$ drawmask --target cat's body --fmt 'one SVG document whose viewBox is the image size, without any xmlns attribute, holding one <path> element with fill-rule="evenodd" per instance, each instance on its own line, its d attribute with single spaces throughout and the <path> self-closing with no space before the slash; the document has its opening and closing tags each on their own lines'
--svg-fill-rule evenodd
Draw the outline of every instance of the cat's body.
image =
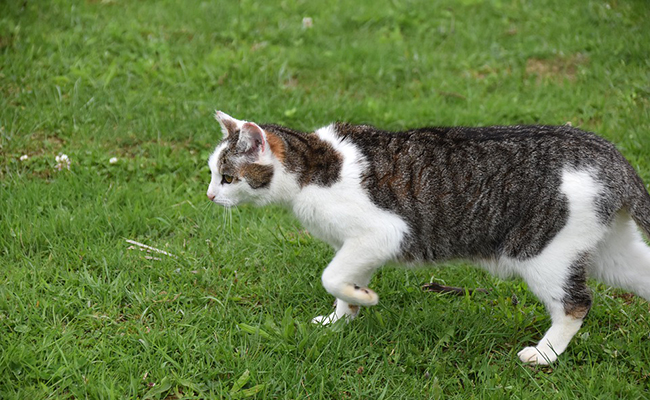
<svg viewBox="0 0 650 400">
<path fill-rule="evenodd" d="M 208 161 L 213 174 L 207 197 L 226 207 L 247 201 L 257 204 L 280 203 L 288 206 L 313 235 L 331 244 L 337 253 L 322 275 L 324 288 L 338 299 L 336 312 L 314 320 L 325 323 L 357 315 L 358 307 L 375 305 L 379 297 L 367 287 L 374 271 L 387 262 L 430 263 L 459 258 L 472 260 L 498 276 L 521 276 L 549 310 L 553 325 L 536 347 L 527 347 L 518 354 L 523 361 L 544 364 L 556 359 L 579 328 L 591 305 L 591 296 L 585 280 L 588 275 L 612 285 L 626 288 L 650 300 L 650 253 L 636 227 L 635 220 L 646 233 L 650 230 L 650 198 L 639 176 L 612 144 L 596 136 L 570 127 L 527 126 L 475 128 L 426 128 L 402 132 L 385 132 L 372 127 L 335 123 L 308 135 L 275 125 L 262 125 L 236 120 L 218 111 L 217 116 L 225 136 Z"/>
</svg>

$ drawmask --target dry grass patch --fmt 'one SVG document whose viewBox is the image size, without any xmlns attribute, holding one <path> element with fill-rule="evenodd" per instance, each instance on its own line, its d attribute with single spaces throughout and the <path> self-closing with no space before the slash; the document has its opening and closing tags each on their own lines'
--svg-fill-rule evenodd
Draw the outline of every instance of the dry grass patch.
<svg viewBox="0 0 650 400">
<path fill-rule="evenodd" d="M 589 58 L 586 54 L 578 53 L 568 56 L 559 56 L 547 59 L 531 58 L 527 60 L 525 68 L 526 76 L 532 77 L 536 77 L 536 82 L 539 84 L 545 81 L 551 81 L 562 84 L 566 81 L 572 83 L 576 82 L 580 67 L 588 64 Z"/>
</svg>

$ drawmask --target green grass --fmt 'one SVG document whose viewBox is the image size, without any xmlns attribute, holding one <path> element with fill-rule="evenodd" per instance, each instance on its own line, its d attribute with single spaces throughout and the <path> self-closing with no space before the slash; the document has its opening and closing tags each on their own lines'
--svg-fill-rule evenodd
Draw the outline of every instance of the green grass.
<svg viewBox="0 0 650 400">
<path fill-rule="evenodd" d="M 221 135 L 211 114 L 216 107 L 239 118 L 309 130 L 339 119 L 394 129 L 427 125 L 470 125 L 571 122 L 614 141 L 646 181 L 650 182 L 650 14 L 646 1 L 491 0 L 263 2 L 157 1 L 10 1 L 0 3 L 0 398 L 362 398 L 366 399 L 471 398 L 648 398 L 650 355 L 648 302 L 594 283 L 595 308 L 565 354 L 552 367 L 538 368 L 521 365 L 516 351 L 540 338 L 550 322 L 543 308 L 520 281 L 503 282 L 465 264 L 434 270 L 383 269 L 372 282 L 382 301 L 351 324 L 324 328 L 310 325 L 310 318 L 330 311 L 331 299 L 321 286 L 319 276 L 333 252 L 312 237 L 283 209 L 242 207 L 229 212 L 207 203 L 208 171 L 205 160 Z M 489 288 L 490 293 L 459 297 L 422 293 L 418 287 L 432 276 L 438 281 L 458 286 Z M 178 256 L 151 260 L 124 241 L 135 239 Z M 55 156 L 63 152 L 71 158 L 71 170 L 55 170 Z M 313 29 L 302 28 L 302 17 L 313 18 Z"/>
</svg>

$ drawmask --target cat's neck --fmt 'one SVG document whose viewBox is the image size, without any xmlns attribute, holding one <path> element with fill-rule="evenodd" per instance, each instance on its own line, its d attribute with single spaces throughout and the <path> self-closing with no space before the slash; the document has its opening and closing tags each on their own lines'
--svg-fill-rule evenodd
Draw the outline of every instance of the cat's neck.
<svg viewBox="0 0 650 400">
<path fill-rule="evenodd" d="M 266 132 L 269 144 L 277 160 L 286 172 L 291 175 L 300 189 L 310 185 L 315 185 L 328 188 L 339 180 L 343 160 L 341 154 L 333 148 L 331 143 L 322 139 L 317 133 L 305 133 L 274 125 L 263 125 L 262 127 Z"/>
</svg>

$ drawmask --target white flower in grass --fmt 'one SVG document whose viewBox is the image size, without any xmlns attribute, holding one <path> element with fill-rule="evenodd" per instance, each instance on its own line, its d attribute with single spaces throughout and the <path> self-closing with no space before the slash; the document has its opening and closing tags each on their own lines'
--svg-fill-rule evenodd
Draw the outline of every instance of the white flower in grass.
<svg viewBox="0 0 650 400">
<path fill-rule="evenodd" d="M 26 155 L 23 155 L 19 158 L 21 162 L 22 161 L 26 161 L 29 157 L 29 156 L 25 154 Z"/>
<path fill-rule="evenodd" d="M 113 157 L 109 159 L 109 163 L 112 164 L 116 164 L 118 162 L 118 158 L 117 157 Z"/>
<path fill-rule="evenodd" d="M 70 170 L 71 161 L 70 161 L 69 157 L 65 154 L 60 154 L 55 157 L 57 164 L 55 167 L 58 171 L 60 171 L 65 168 L 66 169 Z"/>
<path fill-rule="evenodd" d="M 313 27 L 313 21 L 311 17 L 304 17 L 302 20 L 302 27 L 305 29 L 309 29 Z"/>
</svg>

